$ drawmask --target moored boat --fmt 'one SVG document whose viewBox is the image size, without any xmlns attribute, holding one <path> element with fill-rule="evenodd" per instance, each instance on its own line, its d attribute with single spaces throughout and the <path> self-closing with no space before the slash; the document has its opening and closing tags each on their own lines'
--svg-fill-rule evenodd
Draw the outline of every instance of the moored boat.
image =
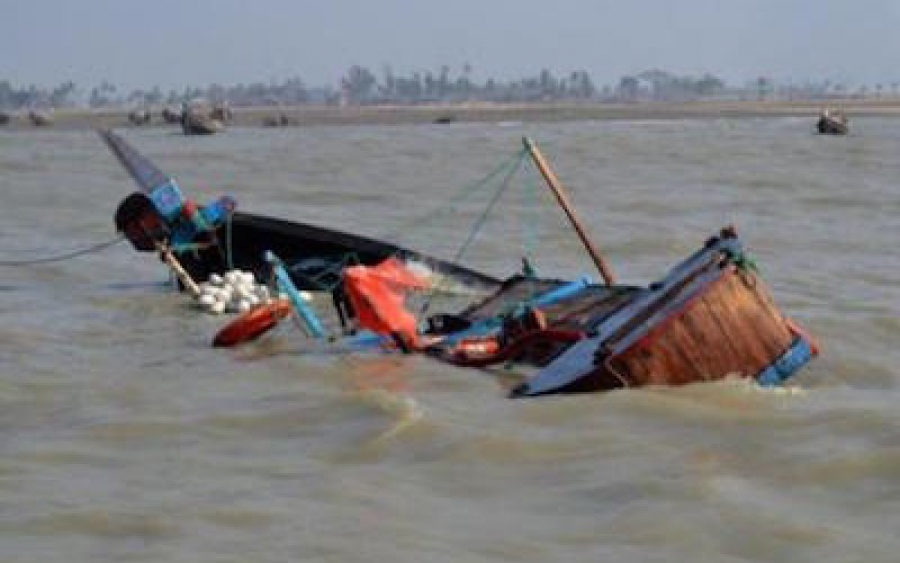
<svg viewBox="0 0 900 563">
<path fill-rule="evenodd" d="M 186 135 L 211 135 L 224 130 L 224 124 L 220 121 L 208 115 L 198 112 L 189 110 L 183 114 L 181 122 L 183 133 Z"/>
<path fill-rule="evenodd" d="M 168 106 L 163 108 L 161 112 L 161 116 L 164 122 L 170 124 L 180 124 L 182 120 L 182 112 L 172 107 Z"/>
<path fill-rule="evenodd" d="M 31 110 L 28 114 L 28 118 L 34 126 L 42 127 L 43 126 L 49 126 L 53 124 L 53 117 L 49 111 Z"/>
<path fill-rule="evenodd" d="M 232 108 L 225 102 L 215 103 L 210 111 L 210 117 L 223 123 L 229 122 L 233 119 L 234 115 Z"/>
<path fill-rule="evenodd" d="M 829 109 L 823 109 L 816 124 L 817 130 L 820 134 L 843 135 L 847 135 L 849 128 L 849 123 L 847 117 L 843 112 Z"/>
<path fill-rule="evenodd" d="M 211 135 L 224 130 L 225 126 L 224 122 L 226 117 L 230 117 L 230 108 L 222 105 L 211 106 L 207 100 L 198 98 L 184 104 L 181 112 L 180 119 L 182 130 L 185 135 Z"/>
<path fill-rule="evenodd" d="M 268 127 L 278 127 L 291 125 L 296 123 L 290 119 L 286 113 L 281 112 L 276 115 L 271 115 L 264 117 L 262 122 L 263 126 Z"/>
<path fill-rule="evenodd" d="M 140 108 L 132 110 L 128 114 L 128 118 L 129 122 L 133 125 L 145 125 L 150 123 L 152 115 L 149 109 L 145 108 Z"/>
</svg>

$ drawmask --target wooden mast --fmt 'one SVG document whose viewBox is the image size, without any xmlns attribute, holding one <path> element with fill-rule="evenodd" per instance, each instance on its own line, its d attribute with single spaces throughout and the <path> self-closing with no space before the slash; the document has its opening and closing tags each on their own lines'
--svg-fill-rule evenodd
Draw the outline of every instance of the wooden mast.
<svg viewBox="0 0 900 563">
<path fill-rule="evenodd" d="M 547 163 L 535 144 L 529 138 L 523 137 L 523 143 L 566 215 L 595 264 L 607 286 L 615 284 L 615 277 L 606 262 L 590 240 L 575 213 L 558 179 Z"/>
</svg>

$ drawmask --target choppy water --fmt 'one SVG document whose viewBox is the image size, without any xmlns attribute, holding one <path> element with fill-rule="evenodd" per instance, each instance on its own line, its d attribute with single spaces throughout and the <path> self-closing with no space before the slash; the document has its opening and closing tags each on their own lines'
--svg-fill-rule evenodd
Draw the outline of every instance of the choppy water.
<svg viewBox="0 0 900 563">
<path fill-rule="evenodd" d="M 900 222 L 900 119 L 854 119 L 851 137 L 812 136 L 810 120 L 766 119 L 230 130 L 212 138 L 187 138 L 165 129 L 129 130 L 126 137 L 201 200 L 228 192 L 246 209 L 373 234 L 400 232 L 404 244 L 451 258 L 486 200 L 423 225 L 411 220 L 444 205 L 518 149 L 522 135 L 535 137 L 570 190 L 588 227 L 623 282 L 651 282 L 726 223 L 736 223 L 782 308 L 819 337 L 825 354 L 802 372 L 787 392 L 759 391 L 740 381 L 524 401 L 508 401 L 495 375 L 456 369 L 422 358 L 369 358 L 301 354 L 300 336 L 288 328 L 242 351 L 212 350 L 207 344 L 224 320 L 200 314 L 169 289 L 161 263 L 122 244 L 73 260 L 24 267 L 0 266 L 0 562 L 95 561 L 403 561 L 660 561 L 895 562 L 900 552 L 900 346 Z M 133 185 L 93 132 L 87 131 L 0 131 L 0 261 L 58 255 L 112 238 L 112 211 Z M 556 210 L 534 212 L 526 196 L 510 192 L 466 256 L 469 264 L 502 276 L 516 269 L 525 250 L 544 274 L 571 276 L 591 269 Z"/>
</svg>

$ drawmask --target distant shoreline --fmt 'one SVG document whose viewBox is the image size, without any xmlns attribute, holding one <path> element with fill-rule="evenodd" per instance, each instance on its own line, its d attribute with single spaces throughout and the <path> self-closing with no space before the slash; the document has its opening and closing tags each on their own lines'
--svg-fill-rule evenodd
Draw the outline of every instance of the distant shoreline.
<svg viewBox="0 0 900 563">
<path fill-rule="evenodd" d="M 815 119 L 824 107 L 837 107 L 843 109 L 851 120 L 856 116 L 900 116 L 900 99 L 875 100 L 811 101 L 743 101 L 667 103 L 645 102 L 629 104 L 588 103 L 546 104 L 501 104 L 479 103 L 453 105 L 365 106 L 332 107 L 324 106 L 246 107 L 234 108 L 234 118 L 228 125 L 263 127 L 266 119 L 285 115 L 290 126 L 341 125 L 380 125 L 446 123 L 520 122 L 529 123 L 598 120 L 690 119 L 795 116 Z M 69 129 L 125 127 L 137 127 L 128 122 L 128 110 L 65 110 L 54 111 L 52 128 Z M 28 120 L 27 111 L 14 113 L 9 124 L 0 126 L 0 130 L 34 128 Z M 154 108 L 152 121 L 149 127 L 158 126 L 176 127 L 164 124 L 159 114 L 161 108 Z"/>
</svg>

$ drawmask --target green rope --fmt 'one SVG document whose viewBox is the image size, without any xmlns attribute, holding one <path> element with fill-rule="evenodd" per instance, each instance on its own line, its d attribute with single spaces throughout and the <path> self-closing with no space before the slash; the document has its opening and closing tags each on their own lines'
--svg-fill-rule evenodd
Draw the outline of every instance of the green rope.
<svg viewBox="0 0 900 563">
<path fill-rule="evenodd" d="M 499 176 L 508 170 L 511 165 L 517 167 L 524 158 L 527 151 L 523 149 L 515 154 L 508 160 L 503 162 L 479 180 L 469 185 L 465 186 L 454 195 L 446 204 L 438 206 L 425 215 L 407 222 L 394 232 L 383 234 L 380 238 L 387 240 L 400 241 L 403 236 L 415 231 L 421 226 L 431 222 L 436 218 L 449 215 L 456 212 L 463 203 Z"/>
<path fill-rule="evenodd" d="M 496 205 L 508 187 L 511 179 L 520 167 L 526 151 L 522 150 L 519 154 L 517 159 L 508 165 L 502 183 L 470 230 L 466 239 L 454 257 L 454 262 L 458 262 L 463 256 L 480 231 L 487 219 L 490 213 Z"/>
<path fill-rule="evenodd" d="M 465 240 L 454 256 L 453 262 L 459 262 L 465 254 L 469 247 L 481 230 L 491 212 L 509 186 L 511 178 L 516 174 L 523 162 L 527 151 L 523 149 L 517 154 L 515 159 L 505 163 L 504 167 L 497 170 L 493 175 L 495 176 L 501 172 L 505 172 L 499 187 L 469 231 Z M 425 299 L 420 310 L 420 316 L 425 314 L 429 308 L 434 296 L 443 290 L 442 280 L 430 290 Z"/>
</svg>

